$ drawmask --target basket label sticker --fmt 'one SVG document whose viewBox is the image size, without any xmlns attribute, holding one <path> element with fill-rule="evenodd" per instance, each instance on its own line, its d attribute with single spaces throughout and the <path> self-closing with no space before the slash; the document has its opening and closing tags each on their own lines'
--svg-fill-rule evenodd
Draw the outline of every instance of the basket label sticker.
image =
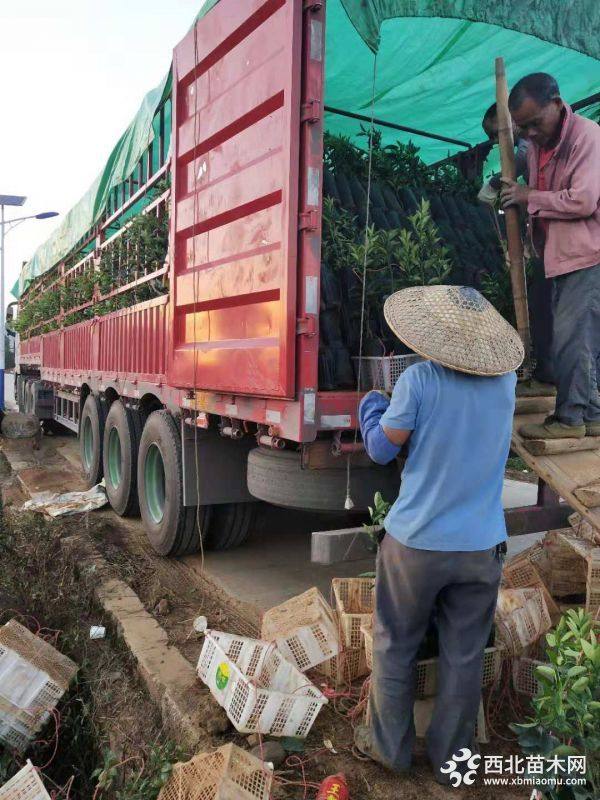
<svg viewBox="0 0 600 800">
<path fill-rule="evenodd" d="M 221 691 L 225 689 L 229 681 L 230 677 L 230 667 L 227 662 L 223 662 L 217 667 L 216 674 L 216 684 L 217 688 Z"/>
</svg>

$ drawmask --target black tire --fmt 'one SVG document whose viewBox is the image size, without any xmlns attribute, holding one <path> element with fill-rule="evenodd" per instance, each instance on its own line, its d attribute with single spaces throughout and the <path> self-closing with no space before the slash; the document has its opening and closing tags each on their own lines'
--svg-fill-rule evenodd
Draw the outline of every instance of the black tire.
<svg viewBox="0 0 600 800">
<path fill-rule="evenodd" d="M 345 460 L 340 463 L 341 468 L 317 470 L 302 469 L 299 452 L 284 450 L 278 451 L 263 447 L 257 447 L 250 452 L 248 458 L 248 488 L 253 497 L 284 507 L 315 511 L 343 511 L 346 497 L 346 471 L 343 467 Z M 385 499 L 391 502 L 398 496 L 400 477 L 396 463 L 387 466 L 355 467 L 351 468 L 351 494 L 355 512 L 364 511 L 372 504 L 375 492 L 380 491 Z"/>
<path fill-rule="evenodd" d="M 121 516 L 134 516 L 139 514 L 139 507 L 137 487 L 137 462 L 142 429 L 141 417 L 137 411 L 126 408 L 119 399 L 112 403 L 105 422 L 103 446 L 103 468 L 108 499 L 114 511 Z"/>
<path fill-rule="evenodd" d="M 165 410 L 158 410 L 148 416 L 142 433 L 139 450 L 137 480 L 140 512 L 148 538 L 154 550 L 161 555 L 184 555 L 196 552 L 200 549 L 200 530 L 207 531 L 210 520 L 210 506 L 184 507 L 183 502 L 183 483 L 181 441 L 179 432 L 173 416 Z"/>
<path fill-rule="evenodd" d="M 255 521 L 257 508 L 259 504 L 254 502 L 239 502 L 212 506 L 211 519 L 207 534 L 204 540 L 205 548 L 218 551 L 233 549 L 244 543 L 250 534 Z"/>
<path fill-rule="evenodd" d="M 80 455 L 85 482 L 89 488 L 99 483 L 103 476 L 103 446 L 104 424 L 105 420 L 104 407 L 97 395 L 89 394 L 85 402 L 81 415 L 79 427 L 79 433 Z"/>
</svg>

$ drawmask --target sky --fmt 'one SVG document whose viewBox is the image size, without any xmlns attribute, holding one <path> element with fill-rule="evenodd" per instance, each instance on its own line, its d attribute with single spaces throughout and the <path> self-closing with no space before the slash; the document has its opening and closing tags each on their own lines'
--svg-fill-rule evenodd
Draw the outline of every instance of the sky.
<svg viewBox="0 0 600 800">
<path fill-rule="evenodd" d="M 75 0 L 0 0 L 0 194 L 27 195 L 26 205 L 6 214 L 7 218 L 51 210 L 64 214 L 77 202 L 100 171 L 114 144 L 135 114 L 145 93 L 159 83 L 170 66 L 172 49 L 185 34 L 202 2 L 196 0 Z M 8 294 L 23 264 L 59 223 L 60 217 L 46 220 L 27 220 L 6 235 L 5 286 Z"/>
</svg>

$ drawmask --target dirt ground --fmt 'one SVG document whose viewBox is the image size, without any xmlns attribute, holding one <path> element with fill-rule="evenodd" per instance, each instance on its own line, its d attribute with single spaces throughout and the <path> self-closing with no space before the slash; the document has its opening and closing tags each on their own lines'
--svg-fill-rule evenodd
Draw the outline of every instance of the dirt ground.
<svg viewBox="0 0 600 800">
<path fill-rule="evenodd" d="M 255 637 L 260 626 L 255 607 L 224 596 L 220 588 L 178 560 L 160 558 L 153 553 L 139 529 L 139 523 L 119 519 L 110 511 L 101 511 L 49 525 L 53 538 L 76 534 L 89 536 L 117 576 L 130 585 L 168 634 L 170 640 L 195 667 L 203 641 L 192 629 L 193 620 L 200 614 L 207 617 L 209 627 Z M 392 775 L 374 764 L 355 758 L 352 751 L 352 721 L 350 713 L 357 707 L 361 686 L 346 688 L 322 711 L 301 752 L 291 755 L 278 772 L 272 800 L 307 800 L 316 796 L 316 785 L 327 775 L 343 771 L 349 782 L 352 800 L 383 800 L 437 798 L 504 800 L 523 797 L 525 793 L 478 786 L 460 790 L 442 788 L 434 780 L 423 755 L 417 753 L 413 770 L 406 776 Z M 89 780 L 92 770 L 101 767 L 108 751 L 133 770 L 139 754 L 149 763 L 160 747 L 162 755 L 176 752 L 176 745 L 165 737 L 156 710 L 139 682 L 117 637 L 112 632 L 104 642 L 90 642 L 80 635 L 79 644 L 70 651 L 86 667 L 85 674 L 94 676 L 89 683 L 89 696 L 94 698 L 87 760 L 77 766 L 81 790 L 70 794 L 71 799 L 91 797 Z M 79 578 L 52 584 L 58 593 L 52 602 L 76 609 L 79 625 L 72 620 L 68 625 L 80 631 L 89 630 L 89 624 L 102 624 L 98 610 L 91 601 L 82 611 L 81 601 L 87 597 L 86 581 Z M 493 730 L 510 737 L 504 716 L 524 718 L 526 708 L 511 708 L 517 702 L 502 680 L 502 691 L 489 702 Z M 42 626 L 53 626 L 46 618 L 47 598 L 37 598 L 36 581 L 44 582 L 41 568 L 28 581 L 17 611 L 30 614 L 34 608 Z M 24 499 L 14 475 L 4 466 L 4 500 L 9 518 Z M 246 740 L 231 728 L 222 733 L 207 733 L 206 748 L 233 741 L 247 748 Z M 482 752 L 496 755 L 517 752 L 514 743 L 493 736 L 491 743 L 482 747 Z M 57 783 L 69 781 L 71 752 L 65 752 L 62 764 L 65 769 L 53 778 Z M 1 622 L 9 617 L 12 604 L 0 593 Z M 214 712 L 214 702 L 206 689 L 203 698 L 207 718 Z M 47 530 L 48 523 L 38 516 L 31 536 Z M 51 469 L 56 465 L 49 447 L 46 464 Z M 47 564 L 47 574 L 53 576 L 56 566 Z M 98 798 L 116 798 L 117 794 L 101 793 Z M 13 552 L 10 558 L 20 560 L 23 555 Z M 132 774 L 125 770 L 122 781 Z M 62 741 L 69 735 L 65 726 Z"/>
<path fill-rule="evenodd" d="M 522 793 L 501 792 L 497 787 L 472 787 L 462 791 L 441 787 L 434 781 L 425 756 L 417 752 L 413 769 L 409 775 L 401 777 L 389 773 L 371 762 L 358 760 L 353 752 L 351 712 L 356 706 L 361 690 L 361 682 L 350 689 L 345 687 L 339 691 L 352 696 L 333 699 L 321 713 L 306 742 L 305 750 L 295 756 L 277 773 L 282 780 L 294 782 L 292 786 L 278 785 L 273 794 L 273 800 L 299 800 L 304 797 L 303 779 L 311 784 L 320 782 L 327 775 L 343 772 L 348 779 L 353 800 L 397 800 L 421 800 L 425 798 L 472 798 L 476 800 L 495 800 L 522 797 Z M 121 578 L 134 588 L 149 612 L 153 614 L 168 633 L 170 642 L 176 646 L 192 664 L 196 664 L 201 646 L 201 639 L 192 629 L 193 619 L 199 614 L 206 616 L 210 627 L 254 636 L 259 633 L 254 622 L 244 617 L 243 609 L 233 610 L 225 598 L 208 582 L 182 586 L 177 569 L 164 570 L 165 562 L 149 551 L 140 555 L 127 549 L 126 533 L 109 519 L 90 521 L 90 534 L 104 556 L 113 566 Z M 487 745 L 482 746 L 482 753 L 506 755 L 519 752 L 516 744 L 496 737 Z M 489 702 L 494 726 L 503 736 L 513 738 L 501 713 L 493 708 L 499 704 L 503 710 L 504 704 L 498 696 Z M 226 735 L 213 737 L 214 746 L 233 740 L 242 746 L 247 746 L 244 738 L 231 729 Z M 515 708 L 522 719 L 526 713 L 526 707 Z M 332 753 L 324 744 L 325 740 L 332 744 L 337 754 Z M 316 792 L 311 788 L 307 796 L 312 798 Z M 504 699 L 509 701 L 505 682 Z M 510 701 L 516 705 L 518 700 L 511 695 Z M 362 714 L 354 720 L 360 724 Z"/>
</svg>

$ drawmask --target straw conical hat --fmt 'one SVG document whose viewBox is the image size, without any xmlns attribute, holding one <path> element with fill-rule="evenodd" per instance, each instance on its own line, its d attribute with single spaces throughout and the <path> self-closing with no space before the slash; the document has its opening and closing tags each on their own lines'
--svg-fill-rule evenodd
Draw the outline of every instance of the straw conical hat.
<svg viewBox="0 0 600 800">
<path fill-rule="evenodd" d="M 478 291 L 470 287 L 454 286 L 422 286 L 401 290 L 388 297 L 384 305 L 384 313 L 387 323 L 398 338 L 418 354 L 458 371 L 479 375 L 500 375 L 514 370 L 523 362 L 524 348 L 517 332 Z"/>
</svg>

